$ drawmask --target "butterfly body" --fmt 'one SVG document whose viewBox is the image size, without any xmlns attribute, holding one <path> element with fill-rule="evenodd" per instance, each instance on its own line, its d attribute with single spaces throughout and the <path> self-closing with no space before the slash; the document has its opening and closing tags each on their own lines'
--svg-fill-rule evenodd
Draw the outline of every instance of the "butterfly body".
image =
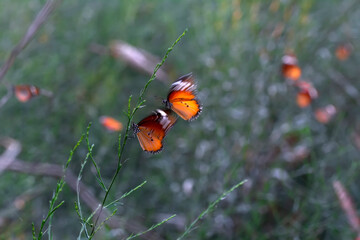
<svg viewBox="0 0 360 240">
<path fill-rule="evenodd" d="M 172 84 L 168 95 L 166 100 L 163 100 L 163 102 L 167 108 L 172 110 L 185 120 L 190 121 L 196 119 L 202 111 L 202 107 L 200 103 L 196 97 L 196 86 L 195 82 L 191 73 L 181 77 Z"/>
<path fill-rule="evenodd" d="M 132 128 L 138 139 L 141 147 L 143 150 L 152 153 L 156 153 L 161 151 L 163 147 L 163 140 L 168 132 L 176 122 L 177 118 L 170 110 L 162 110 L 158 109 L 142 120 L 137 124 L 133 123 Z"/>
</svg>

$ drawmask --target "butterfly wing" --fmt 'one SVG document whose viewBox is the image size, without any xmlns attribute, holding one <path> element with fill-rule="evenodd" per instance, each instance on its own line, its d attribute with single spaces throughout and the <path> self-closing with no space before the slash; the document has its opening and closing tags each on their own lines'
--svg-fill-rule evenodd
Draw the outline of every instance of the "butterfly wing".
<svg viewBox="0 0 360 240">
<path fill-rule="evenodd" d="M 163 140 L 167 133 L 175 123 L 177 119 L 169 110 L 156 110 L 153 114 L 145 118 L 137 124 L 137 129 L 136 134 L 140 144 L 141 148 L 145 151 L 153 153 L 160 152 L 163 147 Z"/>
<path fill-rule="evenodd" d="M 197 118 L 202 111 L 202 107 L 196 97 L 196 86 L 195 82 L 191 73 L 181 77 L 176 81 L 172 85 L 166 101 L 168 106 L 182 118 L 186 120 L 190 121 Z"/>
<path fill-rule="evenodd" d="M 198 101 L 199 100 L 194 99 L 182 98 L 182 94 L 178 94 L 176 99 L 175 99 L 171 102 L 172 106 L 171 109 L 175 112 L 182 118 L 185 120 L 189 121 L 193 120 L 197 118 L 201 112 L 201 106 Z"/>
</svg>

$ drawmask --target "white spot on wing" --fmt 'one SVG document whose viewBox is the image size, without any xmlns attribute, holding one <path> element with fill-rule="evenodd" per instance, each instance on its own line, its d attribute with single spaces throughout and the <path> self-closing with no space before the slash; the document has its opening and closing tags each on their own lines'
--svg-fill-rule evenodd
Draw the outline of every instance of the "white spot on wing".
<svg viewBox="0 0 360 240">
<path fill-rule="evenodd" d="M 161 121 L 159 121 L 163 129 L 167 129 L 171 123 L 170 118 L 169 120 L 168 115 L 162 110 L 158 109 L 155 111 L 161 115 L 160 120 Z"/>
<path fill-rule="evenodd" d="M 156 112 L 157 112 L 163 117 L 167 117 L 167 115 L 163 110 L 157 109 Z"/>
<path fill-rule="evenodd" d="M 179 91 L 191 91 L 195 90 L 195 86 L 192 82 L 188 82 L 178 81 L 172 84 L 172 90 Z"/>
</svg>

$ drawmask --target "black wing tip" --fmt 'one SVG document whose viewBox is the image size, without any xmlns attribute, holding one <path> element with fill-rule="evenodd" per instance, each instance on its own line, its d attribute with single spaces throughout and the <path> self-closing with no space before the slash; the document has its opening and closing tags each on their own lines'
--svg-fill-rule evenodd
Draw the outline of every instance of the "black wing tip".
<svg viewBox="0 0 360 240">
<path fill-rule="evenodd" d="M 191 72 L 189 73 L 184 75 L 178 78 L 175 82 L 178 81 L 190 78 L 193 78 L 193 73 Z"/>
<path fill-rule="evenodd" d="M 158 150 L 154 151 L 150 151 L 144 150 L 144 152 L 152 154 L 156 154 L 160 153 L 163 149 L 163 146 L 160 146 L 162 147 Z"/>
</svg>

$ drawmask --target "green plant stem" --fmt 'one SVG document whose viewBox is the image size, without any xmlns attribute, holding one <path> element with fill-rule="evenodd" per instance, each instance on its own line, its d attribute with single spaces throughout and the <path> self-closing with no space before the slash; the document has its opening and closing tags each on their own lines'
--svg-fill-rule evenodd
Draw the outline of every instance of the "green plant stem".
<svg viewBox="0 0 360 240">
<path fill-rule="evenodd" d="M 43 235 L 43 230 L 47 221 L 49 220 L 54 213 L 64 202 L 65 201 L 60 202 L 59 204 L 55 206 L 56 200 L 57 202 L 58 197 L 62 190 L 65 184 L 65 179 L 64 181 L 65 175 L 66 169 L 67 169 L 72 159 L 74 153 L 82 141 L 84 137 L 84 135 L 82 135 L 80 139 L 74 147 L 70 152 L 70 155 L 65 165 L 64 170 L 64 174 L 60 180 L 58 181 L 56 190 L 51 200 L 50 201 L 50 206 L 47 215 L 42 221 L 37 238 L 36 237 L 34 224 L 33 227 L 33 239 L 35 239 L 41 240 Z"/>
<path fill-rule="evenodd" d="M 124 194 L 119 198 L 106 205 L 105 208 L 106 208 L 118 202 L 122 199 L 126 197 L 143 186 L 143 185 L 147 183 L 147 181 L 145 181 L 139 185 L 128 192 L 127 192 Z"/>
<path fill-rule="evenodd" d="M 81 207 L 80 196 L 80 182 L 82 177 L 82 173 L 86 164 L 88 160 L 88 159 L 92 153 L 94 145 L 91 145 L 89 148 L 88 136 L 87 134 L 86 139 L 89 151 L 85 158 L 84 162 L 81 164 L 81 168 L 79 172 L 78 177 L 76 184 L 77 194 L 77 199 L 75 203 L 76 203 L 77 212 L 82 223 L 82 228 L 78 239 L 80 239 L 80 234 L 81 236 L 82 231 L 85 231 L 85 234 L 88 235 L 86 225 L 87 224 L 84 220 L 82 213 Z"/>
<path fill-rule="evenodd" d="M 185 30 L 167 50 L 161 62 L 157 64 L 154 70 L 152 75 L 145 85 L 141 91 L 135 108 L 130 112 L 130 104 L 132 96 L 129 97 L 128 110 L 128 120 L 124 137 L 120 147 L 121 138 L 119 135 L 119 148 L 118 161 L 117 168 L 107 189 L 105 192 L 105 195 L 101 205 L 100 211 L 96 219 L 90 235 L 90 240 L 94 236 L 96 227 L 98 221 L 111 189 L 122 167 L 122 161 L 121 161 L 124 149 L 127 142 L 128 137 L 134 115 L 144 102 L 143 97 L 150 83 L 156 78 L 156 74 L 159 69 L 164 63 L 170 53 L 176 45 L 187 32 L 189 30 L 185 29 Z"/>
<path fill-rule="evenodd" d="M 223 193 L 222 195 L 210 204 L 207 209 L 200 214 L 190 225 L 186 230 L 177 240 L 181 240 L 182 239 L 192 231 L 196 223 L 201 219 L 207 214 L 214 209 L 215 206 L 229 194 L 237 188 L 244 184 L 247 180 L 244 180 L 235 185 L 231 188 Z"/>
<path fill-rule="evenodd" d="M 130 236 L 125 240 L 129 240 L 135 238 L 144 234 L 156 228 L 166 222 L 170 220 L 176 216 L 176 214 L 173 214 L 173 215 L 166 219 L 165 219 L 159 223 L 155 225 L 154 225 L 148 229 L 142 232 L 135 235 Z"/>
</svg>

